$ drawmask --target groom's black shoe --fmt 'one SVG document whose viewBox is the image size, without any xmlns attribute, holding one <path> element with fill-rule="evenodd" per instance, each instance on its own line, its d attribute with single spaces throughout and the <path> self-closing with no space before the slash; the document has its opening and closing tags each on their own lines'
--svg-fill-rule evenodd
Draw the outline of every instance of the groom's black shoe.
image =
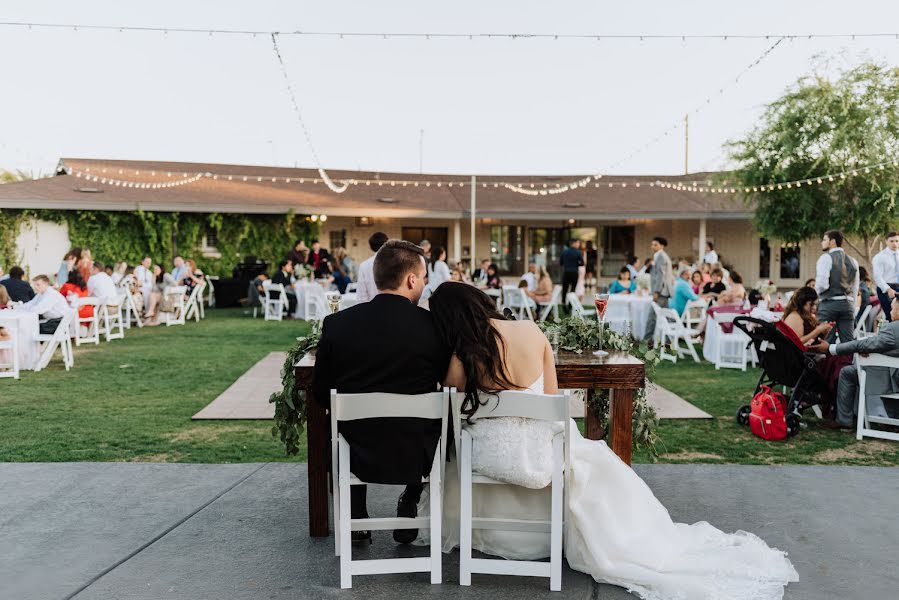
<svg viewBox="0 0 899 600">
<path fill-rule="evenodd" d="M 406 518 L 413 518 L 417 517 L 417 502 L 413 502 L 405 493 L 399 497 L 397 508 L 397 517 Z M 402 544 L 410 544 L 418 537 L 418 528 L 414 529 L 400 529 L 394 530 L 393 535 L 395 542 Z"/>
<path fill-rule="evenodd" d="M 353 545 L 363 545 L 372 543 L 372 538 L 371 531 L 365 530 L 360 531 L 355 531 L 351 532 L 351 541 Z"/>
</svg>

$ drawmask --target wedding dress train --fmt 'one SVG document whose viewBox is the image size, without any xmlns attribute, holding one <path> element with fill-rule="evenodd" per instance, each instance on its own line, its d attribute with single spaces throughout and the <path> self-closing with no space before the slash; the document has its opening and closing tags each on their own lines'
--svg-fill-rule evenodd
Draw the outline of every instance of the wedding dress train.
<svg viewBox="0 0 899 600">
<path fill-rule="evenodd" d="M 569 510 L 564 552 L 571 568 L 591 575 L 595 580 L 621 586 L 647 600 L 781 600 L 785 584 L 798 581 L 798 575 L 784 552 L 769 547 L 761 538 L 742 530 L 728 535 L 704 521 L 689 525 L 675 522 L 642 479 L 601 441 L 585 440 L 572 423 L 569 488 L 565 491 Z M 473 438 L 473 466 L 477 471 L 518 486 L 474 486 L 473 515 L 545 520 L 550 508 L 550 492 L 546 486 L 551 474 L 551 438 L 560 425 L 513 418 L 480 419 L 467 427 Z M 549 535 L 532 533 L 474 530 L 472 534 L 473 547 L 482 552 L 510 559 L 533 560 L 549 556 Z M 444 552 L 448 552 L 459 545 L 459 486 L 456 462 L 447 464 L 444 495 Z M 527 391 L 543 393 L 542 375 Z M 427 496 L 423 497 L 421 511 L 427 512 Z"/>
</svg>

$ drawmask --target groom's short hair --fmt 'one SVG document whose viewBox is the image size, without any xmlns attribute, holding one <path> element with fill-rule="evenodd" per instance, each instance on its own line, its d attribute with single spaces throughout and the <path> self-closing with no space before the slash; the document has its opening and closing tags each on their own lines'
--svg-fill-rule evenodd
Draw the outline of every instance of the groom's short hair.
<svg viewBox="0 0 899 600">
<path fill-rule="evenodd" d="M 375 257 L 373 268 L 373 273 L 376 286 L 379 290 L 394 290 L 400 287 L 405 276 L 411 272 L 417 272 L 421 266 L 424 255 L 423 249 L 414 243 L 402 240 L 388 240 L 378 251 Z"/>
</svg>

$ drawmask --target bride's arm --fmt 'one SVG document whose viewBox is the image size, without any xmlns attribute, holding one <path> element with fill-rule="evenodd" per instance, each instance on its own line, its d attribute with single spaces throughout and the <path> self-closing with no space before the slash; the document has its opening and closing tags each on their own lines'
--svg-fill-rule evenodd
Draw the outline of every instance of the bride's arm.
<svg viewBox="0 0 899 600">
<path fill-rule="evenodd" d="M 557 394 L 559 391 L 554 357 L 550 343 L 541 332 L 541 335 L 544 339 L 545 344 L 543 356 L 544 370 L 544 394 Z"/>
<path fill-rule="evenodd" d="M 453 355 L 450 362 L 443 384 L 446 387 L 454 387 L 459 390 L 465 390 L 466 379 L 462 363 L 455 355 Z"/>
</svg>

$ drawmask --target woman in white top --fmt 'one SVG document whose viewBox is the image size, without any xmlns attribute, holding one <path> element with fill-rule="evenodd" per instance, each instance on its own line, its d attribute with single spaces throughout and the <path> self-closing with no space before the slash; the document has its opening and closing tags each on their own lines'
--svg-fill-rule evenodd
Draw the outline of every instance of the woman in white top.
<svg viewBox="0 0 899 600">
<path fill-rule="evenodd" d="M 648 600 L 769 600 L 782 599 L 785 584 L 799 580 L 797 573 L 783 552 L 769 547 L 758 536 L 742 531 L 729 535 L 702 521 L 691 525 L 675 523 L 647 485 L 601 441 L 585 440 L 571 425 L 570 482 L 566 491 L 569 515 L 564 546 L 568 565 L 601 581 L 621 586 Z M 476 418 L 482 404 L 477 393 L 513 389 L 542 394 L 559 392 L 552 350 L 542 332 L 531 321 L 507 321 L 498 313 L 492 300 L 475 287 L 450 283 L 436 290 L 429 301 L 437 333 L 454 353 L 444 383 L 466 392 L 463 413 Z M 552 424 L 513 418 L 481 419 L 465 425 L 473 438 L 473 467 L 513 486 L 476 486 L 473 499 L 476 515 L 532 520 L 547 519 L 551 497 L 540 456 L 552 455 Z M 549 556 L 549 536 L 544 533 L 473 530 L 473 547 L 483 552 L 511 559 L 533 560 Z M 458 544 L 458 480 L 454 461 L 447 466 L 444 494 L 444 551 L 449 551 Z"/>
<path fill-rule="evenodd" d="M 451 277 L 450 270 L 446 262 L 446 253 L 445 249 L 439 246 L 434 246 L 431 253 L 431 258 L 428 264 L 428 286 L 432 291 L 437 289 L 439 285 L 446 281 L 449 281 Z"/>
</svg>

